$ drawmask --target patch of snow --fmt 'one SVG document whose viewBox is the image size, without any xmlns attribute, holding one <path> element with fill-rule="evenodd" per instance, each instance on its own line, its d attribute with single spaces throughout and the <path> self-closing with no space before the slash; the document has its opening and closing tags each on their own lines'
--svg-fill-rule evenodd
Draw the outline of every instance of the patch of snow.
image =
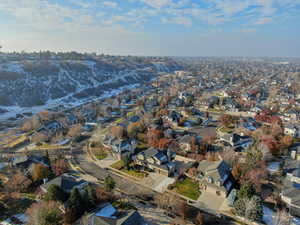
<svg viewBox="0 0 300 225">
<path fill-rule="evenodd" d="M 14 216 L 10 218 L 5 220 L 5 221 L 0 222 L 0 225 L 22 225 L 27 223 L 28 221 L 28 217 L 24 214 L 18 214 L 14 215 Z M 19 224 L 13 223 L 12 220 L 13 217 L 18 219 L 21 223 Z"/>
<path fill-rule="evenodd" d="M 103 208 L 95 214 L 96 216 L 110 218 L 116 218 L 116 217 L 112 215 L 116 213 L 116 209 L 110 204 L 109 204 Z"/>
<path fill-rule="evenodd" d="M 279 170 L 280 166 L 280 162 L 272 162 L 268 164 L 267 169 L 269 172 L 277 172 Z"/>
<path fill-rule="evenodd" d="M 274 220 L 274 219 L 276 216 L 274 211 L 269 208 L 265 206 L 263 206 L 263 218 L 262 220 L 268 225 L 275 225 Z"/>
</svg>

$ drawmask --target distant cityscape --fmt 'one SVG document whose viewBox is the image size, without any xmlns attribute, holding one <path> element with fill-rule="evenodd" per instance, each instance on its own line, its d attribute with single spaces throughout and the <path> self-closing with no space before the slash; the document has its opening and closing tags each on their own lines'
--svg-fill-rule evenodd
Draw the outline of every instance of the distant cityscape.
<svg viewBox="0 0 300 225">
<path fill-rule="evenodd" d="M 68 224 L 88 225 L 105 224 L 122 224 L 126 225 L 153 224 L 260 224 L 275 225 L 300 224 L 300 172 L 300 58 L 196 57 L 147 57 L 83 54 L 75 52 L 57 53 L 47 51 L 32 53 L 0 53 L 0 220 L 0 224 L 55 224 L 59 225 Z"/>
</svg>

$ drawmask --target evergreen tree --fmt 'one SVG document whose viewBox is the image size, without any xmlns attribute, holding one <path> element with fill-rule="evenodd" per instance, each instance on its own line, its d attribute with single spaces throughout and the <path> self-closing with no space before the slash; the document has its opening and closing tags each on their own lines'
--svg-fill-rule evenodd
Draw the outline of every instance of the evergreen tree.
<svg viewBox="0 0 300 225">
<path fill-rule="evenodd" d="M 67 198 L 66 193 L 57 185 L 53 184 L 48 188 L 47 193 L 45 196 L 45 200 L 48 201 L 52 201 L 50 200 L 57 201 L 62 202 L 63 204 L 64 200 L 65 202 Z"/>
<path fill-rule="evenodd" d="M 85 206 L 86 211 L 90 211 L 94 209 L 95 208 L 97 204 L 96 201 L 97 203 L 97 198 L 95 189 L 92 185 L 88 185 L 86 188 L 83 198 Z"/>
<path fill-rule="evenodd" d="M 104 183 L 105 187 L 105 190 L 109 192 L 113 190 L 115 186 L 115 182 L 111 176 L 107 176 L 105 179 Z"/>
<path fill-rule="evenodd" d="M 250 199 L 255 193 L 255 189 L 253 185 L 254 184 L 249 183 L 251 182 L 247 182 L 243 184 L 242 185 L 238 193 L 238 197 L 239 199 L 246 198 Z"/>
<path fill-rule="evenodd" d="M 129 156 L 127 156 L 122 160 L 127 170 L 131 169 L 130 168 L 130 164 L 131 160 Z"/>
<path fill-rule="evenodd" d="M 51 163 L 48 150 L 46 152 L 45 159 L 45 163 L 47 163 L 50 167 L 51 165 Z"/>
<path fill-rule="evenodd" d="M 83 201 L 80 193 L 78 189 L 77 188 L 73 188 L 71 192 L 70 196 L 67 203 L 68 207 L 74 211 L 75 213 L 76 211 L 76 215 L 81 215 L 84 211 L 83 206 L 84 202 Z"/>
</svg>

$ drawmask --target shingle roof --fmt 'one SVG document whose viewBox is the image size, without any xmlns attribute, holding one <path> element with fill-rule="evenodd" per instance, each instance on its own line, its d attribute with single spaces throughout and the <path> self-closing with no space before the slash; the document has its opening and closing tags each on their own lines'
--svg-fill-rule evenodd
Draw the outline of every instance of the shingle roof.
<svg viewBox="0 0 300 225">
<path fill-rule="evenodd" d="M 141 216 L 136 210 L 122 211 L 117 211 L 110 203 L 106 203 L 101 206 L 100 210 L 104 208 L 109 208 L 114 210 L 112 215 L 106 216 L 97 215 L 97 213 L 93 213 L 87 217 L 89 218 L 87 223 L 84 223 L 84 225 L 144 225 L 146 224 L 144 220 Z"/>
<path fill-rule="evenodd" d="M 40 186 L 45 190 L 47 190 L 52 184 L 57 185 L 64 190 L 64 191 L 69 192 L 73 189 L 72 188 L 81 184 L 86 183 L 86 181 L 82 180 L 75 180 L 77 179 L 73 177 L 64 174 L 60 176 L 53 179 L 46 183 Z"/>
</svg>

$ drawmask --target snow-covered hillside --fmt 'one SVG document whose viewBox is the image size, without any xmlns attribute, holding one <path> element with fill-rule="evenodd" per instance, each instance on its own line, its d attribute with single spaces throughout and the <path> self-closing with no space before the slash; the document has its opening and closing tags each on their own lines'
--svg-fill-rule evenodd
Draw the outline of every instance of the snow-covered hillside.
<svg viewBox="0 0 300 225">
<path fill-rule="evenodd" d="M 130 57 L 116 57 L 107 59 L 98 57 L 97 59 L 81 60 L 61 60 L 57 59 L 43 60 L 38 60 L 30 59 L 14 61 L 10 60 L 4 61 L 0 63 L 0 116 L 6 114 L 27 110 L 28 111 L 48 107 L 59 103 L 66 104 L 71 104 L 75 102 L 81 102 L 90 99 L 100 97 L 111 92 L 117 91 L 133 85 L 141 84 L 155 78 L 161 72 L 170 72 L 181 68 L 176 62 L 170 59 L 150 60 L 148 58 Z"/>
</svg>

